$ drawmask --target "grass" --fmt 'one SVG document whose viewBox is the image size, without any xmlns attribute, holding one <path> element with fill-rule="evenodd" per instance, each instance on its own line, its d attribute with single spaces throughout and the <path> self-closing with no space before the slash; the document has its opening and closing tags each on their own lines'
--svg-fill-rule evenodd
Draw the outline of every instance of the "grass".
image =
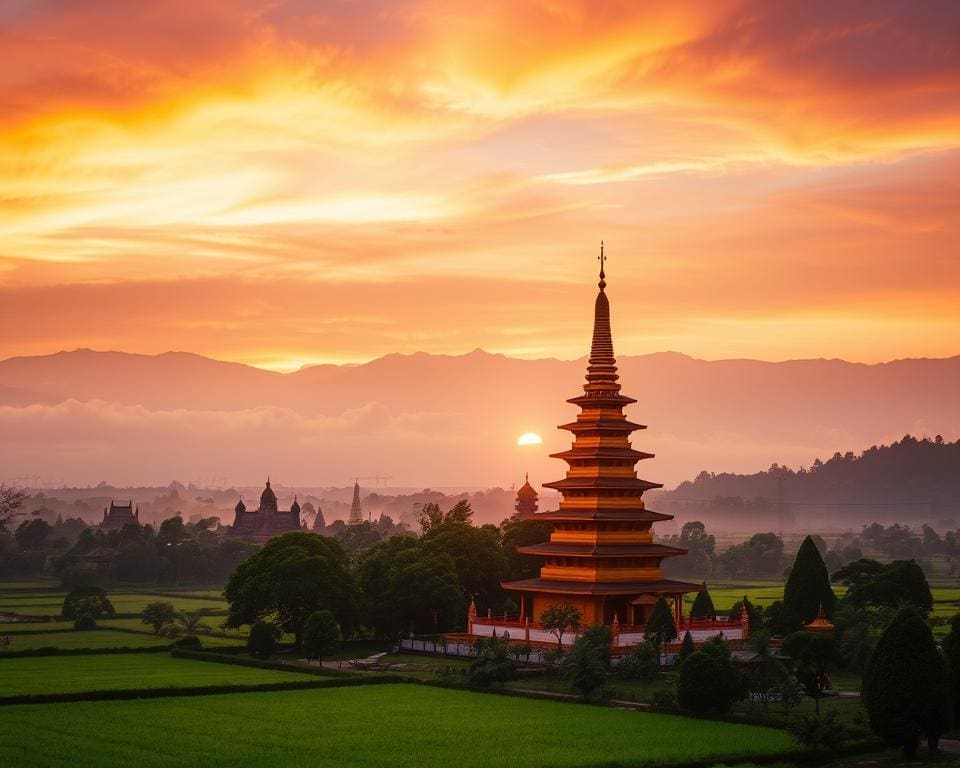
<svg viewBox="0 0 960 768">
<path fill-rule="evenodd" d="M 116 656 L 85 656 L 12 658 L 0 662 L 3 680 L 0 696 L 13 696 L 27 694 L 49 694 L 109 690 L 143 689 L 231 684 L 254 684 L 290 681 L 291 672 L 212 663 L 171 657 L 165 654 L 151 653 Z"/>
<path fill-rule="evenodd" d="M 54 647 L 62 649 L 144 648 L 170 644 L 170 639 L 144 634 L 99 629 L 87 631 L 53 632 L 30 634 L 10 634 L 11 642 L 8 650 L 15 651 L 32 650 L 45 647 Z M 0 664 L 5 665 L 7 660 L 3 660 L 0 651 Z M 1 671 L 6 666 L 0 666 Z"/>
<path fill-rule="evenodd" d="M 56 704 L 5 707 L 0 720 L 0 764 L 42 766 L 192 766 L 246 764 L 337 766 L 360 765 L 396 768 L 453 765 L 470 768 L 502 763 L 521 768 L 536 766 L 654 765 L 682 761 L 710 761 L 733 757 L 751 758 L 779 754 L 794 749 L 790 735 L 778 730 L 573 704 L 505 697 L 418 686 L 394 685 L 112 702 L 85 702 L 83 706 Z"/>
<path fill-rule="evenodd" d="M 126 614 L 139 614 L 150 603 L 160 601 L 172 603 L 177 611 L 192 611 L 205 610 L 223 614 L 227 613 L 227 602 L 221 598 L 211 595 L 200 596 L 175 594 L 163 595 L 134 592 L 116 592 L 107 590 L 108 597 L 117 613 Z M 33 616 L 54 616 L 59 614 L 66 592 L 53 593 L 47 592 L 26 591 L 11 593 L 0 593 L 0 612 L 10 612 Z"/>
</svg>

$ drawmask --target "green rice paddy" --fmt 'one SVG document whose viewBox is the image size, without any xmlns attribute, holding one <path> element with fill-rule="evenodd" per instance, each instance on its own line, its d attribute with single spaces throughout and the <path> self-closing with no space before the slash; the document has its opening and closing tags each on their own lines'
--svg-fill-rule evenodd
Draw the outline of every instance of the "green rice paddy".
<svg viewBox="0 0 960 768">
<path fill-rule="evenodd" d="M 683 761 L 706 761 L 773 755 L 794 749 L 791 737 L 784 731 L 745 725 L 693 720 L 682 717 L 408 685 L 375 686 L 141 700 L 7 706 L 0 717 L 0 765 L 63 766 L 209 766 L 213 765 L 330 766 L 355 765 L 412 768 L 454 765 L 464 768 L 487 768 L 491 765 L 544 766 L 655 765 Z"/>
<path fill-rule="evenodd" d="M 299 678 L 309 680 L 313 678 L 281 670 L 262 669 L 172 657 L 162 653 L 135 653 L 137 654 L 11 658 L 0 661 L 0 675 L 3 681 L 0 696 L 14 696 L 28 694 L 52 694 L 110 690 L 147 689 L 177 687 L 284 682 Z"/>
</svg>

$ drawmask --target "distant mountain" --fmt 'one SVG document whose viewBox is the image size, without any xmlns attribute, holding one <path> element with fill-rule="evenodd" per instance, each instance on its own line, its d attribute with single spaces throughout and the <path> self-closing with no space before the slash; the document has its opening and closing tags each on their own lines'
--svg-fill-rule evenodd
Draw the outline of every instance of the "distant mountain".
<svg viewBox="0 0 960 768">
<path fill-rule="evenodd" d="M 570 435 L 554 430 L 576 413 L 564 400 L 579 393 L 586 361 L 524 360 L 477 351 L 462 356 L 390 355 L 362 365 L 308 367 L 287 375 L 175 351 L 155 356 L 78 350 L 45 356 L 15 358 L 0 362 L 0 464 L 6 477 L 29 474 L 64 476 L 74 482 L 106 479 L 120 483 L 156 483 L 172 476 L 187 479 L 217 475 L 250 484 L 269 472 L 291 484 L 341 485 L 350 477 L 388 473 L 400 485 L 509 485 L 529 470 L 534 483 L 560 478 L 566 465 L 545 455 L 566 448 Z M 701 361 L 674 352 L 619 358 L 623 391 L 639 400 L 627 415 L 651 429 L 634 435 L 634 444 L 658 456 L 640 465 L 640 475 L 671 486 L 702 471 L 754 472 L 773 463 L 808 466 L 814 458 L 896 440 L 905 434 L 960 437 L 960 358 L 900 360 L 872 366 L 835 360 L 808 360 L 770 363 L 747 360 Z M 543 435 L 544 446 L 517 448 L 515 437 L 529 430 Z"/>
<path fill-rule="evenodd" d="M 706 517 L 776 522 L 780 512 L 793 530 L 804 521 L 829 519 L 837 528 L 843 519 L 854 526 L 873 521 L 929 521 L 944 529 L 954 529 L 960 522 L 960 440 L 951 443 L 940 437 L 920 439 L 908 435 L 889 445 L 873 446 L 861 452 L 838 453 L 798 470 L 775 465 L 764 471 L 748 474 L 703 472 L 693 480 L 682 483 L 673 491 L 658 494 L 657 510 L 679 514 L 688 520 L 706 511 Z"/>
</svg>

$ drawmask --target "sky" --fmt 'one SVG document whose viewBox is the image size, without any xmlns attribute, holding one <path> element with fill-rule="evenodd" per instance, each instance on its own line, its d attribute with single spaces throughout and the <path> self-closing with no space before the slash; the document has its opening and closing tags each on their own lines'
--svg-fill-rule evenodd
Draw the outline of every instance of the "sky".
<svg viewBox="0 0 960 768">
<path fill-rule="evenodd" d="M 514 356 L 575 358 L 586 353 L 600 239 L 605 240 L 617 352 L 626 355 L 675 350 L 706 359 L 838 357 L 863 362 L 960 354 L 960 4 L 953 2 L 628 2 L 541 0 L 533 2 L 226 0 L 147 2 L 0 0 L 0 358 L 84 347 L 152 353 L 178 349 L 284 371 L 319 362 L 362 362 L 393 352 L 465 353 L 477 347 Z"/>
</svg>

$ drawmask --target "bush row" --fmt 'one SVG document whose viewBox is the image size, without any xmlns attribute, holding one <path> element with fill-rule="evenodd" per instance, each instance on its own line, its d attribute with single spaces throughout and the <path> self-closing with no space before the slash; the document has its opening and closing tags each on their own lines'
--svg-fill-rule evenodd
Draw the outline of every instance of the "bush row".
<svg viewBox="0 0 960 768">
<path fill-rule="evenodd" d="M 310 667 L 294 665 L 278 660 L 259 659 L 248 656 L 237 655 L 237 651 L 246 649 L 231 649 L 233 653 L 222 653 L 220 648 L 215 651 L 194 650 L 177 648 L 173 648 L 170 652 L 173 657 L 191 659 L 265 669 L 287 671 L 296 673 L 338 678 L 355 677 L 352 673 L 320 667 Z M 395 677 L 377 676 L 381 678 L 393 680 Z"/>
<path fill-rule="evenodd" d="M 92 648 L 61 648 L 50 646 L 17 651 L 7 651 L 0 653 L 0 660 L 10 658 L 56 656 L 101 655 L 166 652 L 170 649 L 165 645 L 156 645 L 158 646 L 136 647 Z"/>
</svg>

